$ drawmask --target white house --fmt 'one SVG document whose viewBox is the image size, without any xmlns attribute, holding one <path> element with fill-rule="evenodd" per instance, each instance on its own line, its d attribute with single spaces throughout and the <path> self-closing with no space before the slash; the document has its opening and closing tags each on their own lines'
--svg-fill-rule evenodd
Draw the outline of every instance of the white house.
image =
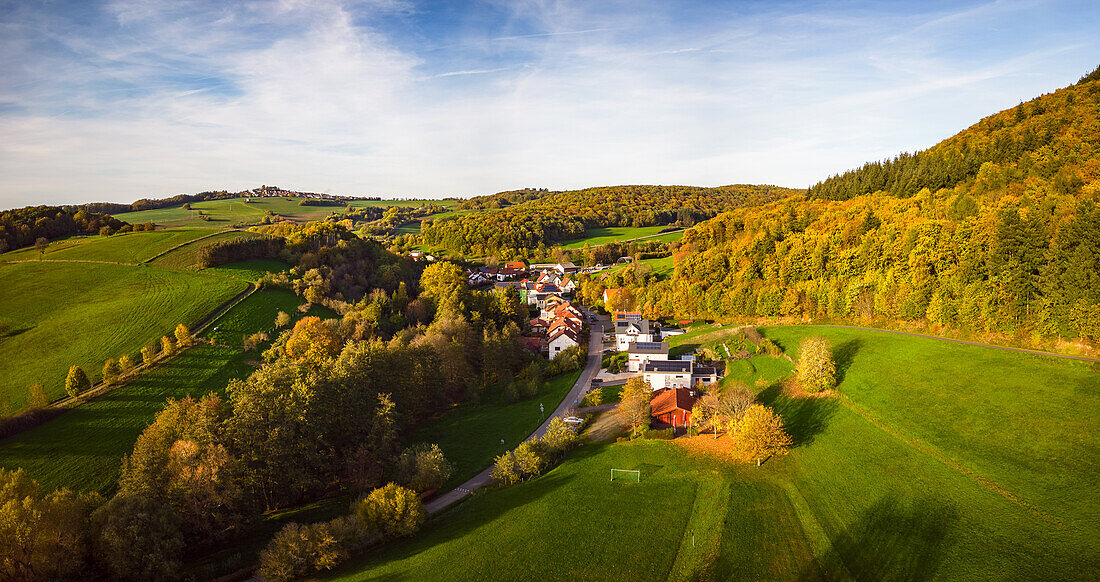
<svg viewBox="0 0 1100 582">
<path fill-rule="evenodd" d="M 693 366 L 692 362 L 676 360 L 650 361 L 642 365 L 643 378 L 653 390 L 681 387 L 686 388 L 692 386 Z"/>
<path fill-rule="evenodd" d="M 615 330 L 616 344 L 619 351 L 626 351 L 630 343 L 647 342 L 653 342 L 654 338 L 650 328 L 648 320 L 633 321 L 625 320 L 615 320 Z"/>
<path fill-rule="evenodd" d="M 691 385 L 694 386 L 698 383 L 701 383 L 706 386 L 718 381 L 716 370 L 714 367 L 708 366 L 693 366 L 691 381 Z"/>
<path fill-rule="evenodd" d="M 565 350 L 580 343 L 580 335 L 568 326 L 560 326 L 551 333 L 548 338 L 548 356 L 550 360 L 554 359 Z"/>
<path fill-rule="evenodd" d="M 668 361 L 669 345 L 664 342 L 636 342 L 629 344 L 627 351 L 628 355 L 628 361 L 627 370 L 633 372 L 640 372 L 645 363 L 652 361 Z"/>
</svg>

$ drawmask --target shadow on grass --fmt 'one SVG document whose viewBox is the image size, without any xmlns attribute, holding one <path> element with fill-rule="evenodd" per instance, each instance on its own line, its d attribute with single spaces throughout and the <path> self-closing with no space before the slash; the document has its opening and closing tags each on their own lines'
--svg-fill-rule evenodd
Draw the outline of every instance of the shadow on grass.
<svg viewBox="0 0 1100 582">
<path fill-rule="evenodd" d="M 863 345 L 862 339 L 852 339 L 841 344 L 833 350 L 833 356 L 836 367 L 836 384 L 839 386 L 844 380 L 847 372 L 853 361 L 855 356 Z"/>
<path fill-rule="evenodd" d="M 759 393 L 757 397 L 758 401 L 773 408 L 782 418 L 784 426 L 791 437 L 793 447 L 805 446 L 811 444 L 817 435 L 821 434 L 827 426 L 828 422 L 836 412 L 840 405 L 834 398 L 792 398 L 782 394 L 782 384 L 774 383 Z"/>
<path fill-rule="evenodd" d="M 833 536 L 831 541 L 835 552 L 802 573 L 800 580 L 824 580 L 847 579 L 849 574 L 857 580 L 897 580 L 920 581 L 933 579 L 945 553 L 956 541 L 955 526 L 959 518 L 956 507 L 938 497 L 926 496 L 913 500 L 903 500 L 895 494 L 888 494 L 866 510 L 848 529 Z"/>
<path fill-rule="evenodd" d="M 670 348 L 669 353 L 669 357 L 673 357 L 685 354 L 692 354 L 702 345 L 698 343 L 685 343 Z"/>
</svg>

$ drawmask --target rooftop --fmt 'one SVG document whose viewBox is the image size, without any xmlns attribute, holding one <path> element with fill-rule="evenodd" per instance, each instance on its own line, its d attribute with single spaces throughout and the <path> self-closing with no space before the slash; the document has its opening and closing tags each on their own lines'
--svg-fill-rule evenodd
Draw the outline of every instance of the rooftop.
<svg viewBox="0 0 1100 582">
<path fill-rule="evenodd" d="M 667 342 L 631 342 L 628 346 L 627 350 L 629 353 L 648 354 L 667 354 L 669 351 L 669 346 Z"/>
<path fill-rule="evenodd" d="M 656 361 L 650 361 L 644 364 L 643 372 L 668 373 L 691 373 L 693 365 L 692 362 L 681 361 L 677 360 L 665 361 L 661 359 Z"/>
</svg>

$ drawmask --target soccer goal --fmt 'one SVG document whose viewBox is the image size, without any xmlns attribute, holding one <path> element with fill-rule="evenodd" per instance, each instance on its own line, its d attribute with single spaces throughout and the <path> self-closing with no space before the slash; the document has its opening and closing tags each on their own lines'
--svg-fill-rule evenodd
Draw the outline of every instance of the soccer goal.
<svg viewBox="0 0 1100 582">
<path fill-rule="evenodd" d="M 611 471 L 611 481 L 622 480 L 636 482 L 640 482 L 640 470 L 632 470 L 612 468 Z"/>
</svg>

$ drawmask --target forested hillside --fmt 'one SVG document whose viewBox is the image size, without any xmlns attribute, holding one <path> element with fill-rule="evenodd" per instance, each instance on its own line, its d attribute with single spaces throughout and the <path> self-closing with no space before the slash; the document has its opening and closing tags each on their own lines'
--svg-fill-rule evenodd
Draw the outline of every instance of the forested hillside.
<svg viewBox="0 0 1100 582">
<path fill-rule="evenodd" d="M 672 280 L 634 288 L 634 298 L 648 313 L 689 317 L 785 316 L 820 319 L 909 321 L 913 324 L 1011 336 L 1027 341 L 1058 337 L 1100 340 L 1100 78 L 1094 73 L 1079 83 L 992 116 L 926 151 L 882 164 L 872 164 L 814 186 L 809 193 L 772 204 L 735 210 L 695 227 L 685 235 Z"/>
<path fill-rule="evenodd" d="M 728 210 L 777 200 L 803 191 L 771 186 L 732 185 L 713 188 L 677 186 L 623 186 L 591 188 L 577 191 L 549 192 L 530 190 L 507 192 L 468 201 L 463 206 L 485 210 L 445 220 L 424 223 L 423 234 L 425 244 L 441 246 L 464 253 L 477 255 L 494 254 L 502 258 L 528 258 L 532 256 L 546 256 L 546 248 L 557 242 L 582 237 L 586 229 L 601 227 L 637 227 L 675 224 L 689 226 Z"/>
<path fill-rule="evenodd" d="M 77 234 L 110 234 L 131 228 L 128 224 L 105 214 L 99 214 L 88 211 L 45 205 L 33 206 L 0 212 L 0 253 L 35 244 L 38 238 L 52 239 Z"/>
</svg>

